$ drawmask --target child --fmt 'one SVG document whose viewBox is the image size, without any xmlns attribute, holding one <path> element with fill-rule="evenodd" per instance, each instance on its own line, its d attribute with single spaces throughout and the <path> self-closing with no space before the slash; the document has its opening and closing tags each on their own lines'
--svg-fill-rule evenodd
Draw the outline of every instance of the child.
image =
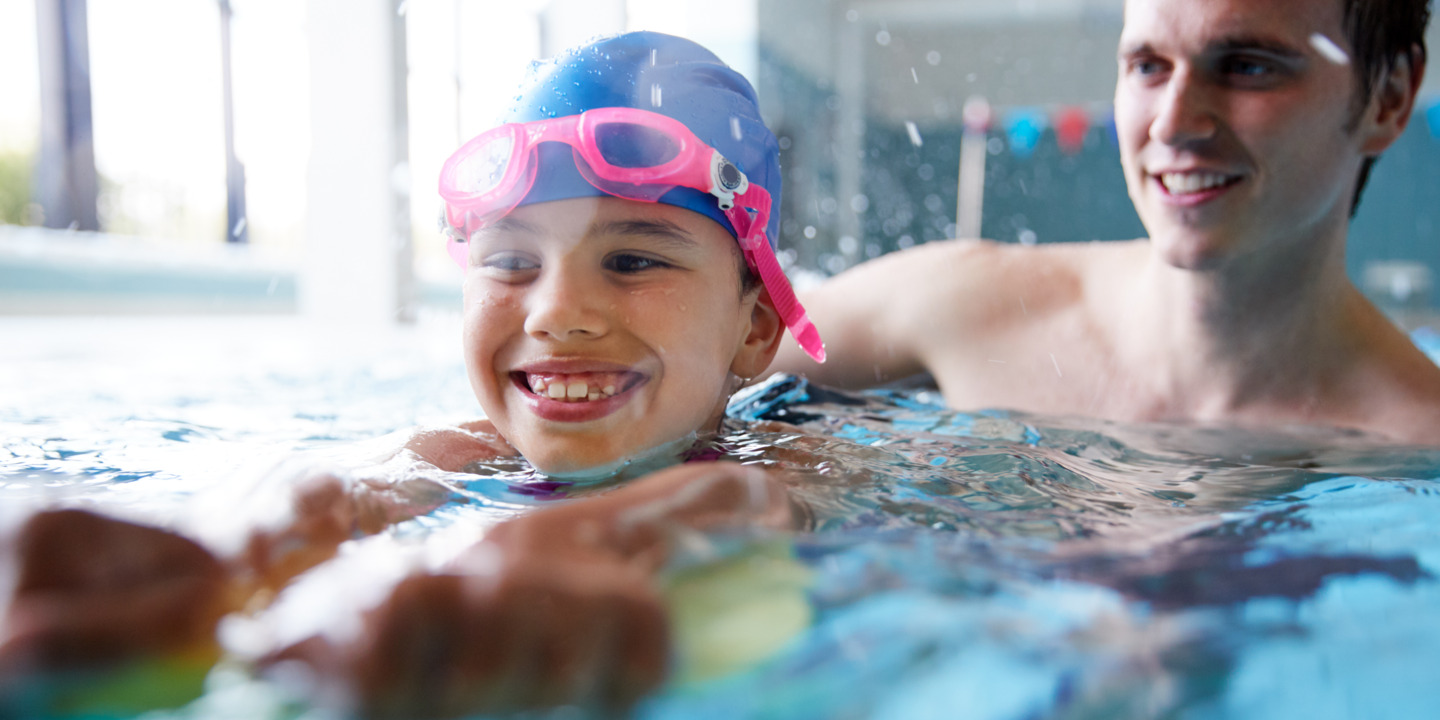
<svg viewBox="0 0 1440 720">
<path fill-rule="evenodd" d="M 264 589 L 273 590 L 331 555 L 343 540 L 428 511 L 449 499 L 443 483 L 426 477 L 426 471 L 459 472 L 497 456 L 519 453 L 547 476 L 564 479 L 606 477 L 640 461 L 644 467 L 683 456 L 699 433 L 717 430 L 729 394 L 768 366 L 787 327 L 809 354 L 823 361 L 823 346 L 773 256 L 780 182 L 777 141 L 761 121 L 750 84 L 707 51 L 686 40 L 652 33 L 633 33 L 594 42 L 535 67 L 503 124 L 467 143 L 444 165 L 440 185 L 450 252 L 465 268 L 464 348 L 467 373 L 487 420 L 452 429 L 421 432 L 361 482 L 320 474 L 297 483 L 288 519 L 248 533 L 225 572 L 233 588 L 197 593 L 195 580 L 217 577 L 208 555 L 158 574 L 168 584 L 183 580 L 197 604 L 198 627 Z M 666 470 L 630 487 L 502 524 L 482 544 L 442 573 L 410 577 L 371 615 L 365 643 L 345 648 L 305 642 L 276 657 L 302 658 L 324 673 L 348 679 L 373 709 L 412 713 L 414 700 L 429 696 L 442 712 L 565 702 L 579 695 L 606 703 L 627 701 L 656 683 L 664 670 L 664 616 L 648 579 L 665 558 L 665 525 L 795 527 L 800 520 L 778 480 L 739 465 L 699 463 Z M 1 641 L 42 658 L 48 637 L 61 637 L 73 654 L 87 637 L 19 592 L 6 617 L 32 618 L 21 643 Z M 504 678 L 500 684 L 468 684 L 444 701 L 433 699 L 434 636 L 460 637 L 482 615 L 492 620 L 480 645 L 459 647 L 449 682 Z M 31 532 L 20 556 L 22 579 L 46 559 L 47 548 L 77 541 L 58 529 L 116 522 L 72 514 L 48 517 L 48 534 Z M 603 634 L 617 661 L 572 660 L 521 673 L 500 660 L 538 652 L 564 659 Z M 59 593 L 73 597 L 114 590 L 81 571 L 64 574 Z M 484 593 L 467 583 L 477 556 L 487 556 Z M 130 635 L 147 624 L 143 606 L 135 604 Z M 124 656 L 125 642 L 106 638 L 108 656 Z M 595 690 L 593 669 L 610 673 L 607 690 Z M 397 647 L 421 643 L 415 665 Z M 70 563 L 85 564 L 84 553 L 70 553 Z M 156 531 L 156 545 L 177 540 Z M 551 608 L 537 615 L 535 598 Z"/>
<path fill-rule="evenodd" d="M 653 33 L 635 33 L 590 44 L 536 68 L 502 125 L 466 143 L 445 165 L 439 180 L 450 252 L 465 269 L 465 358 L 471 383 L 493 428 L 538 469 L 553 476 L 612 474 L 622 463 L 686 448 L 697 431 L 716 429 L 729 395 L 745 380 L 762 372 L 778 348 L 782 321 L 812 357 L 823 359 L 823 347 L 774 257 L 780 178 L 777 143 L 760 118 L 752 90 L 744 79 L 694 43 Z"/>
</svg>

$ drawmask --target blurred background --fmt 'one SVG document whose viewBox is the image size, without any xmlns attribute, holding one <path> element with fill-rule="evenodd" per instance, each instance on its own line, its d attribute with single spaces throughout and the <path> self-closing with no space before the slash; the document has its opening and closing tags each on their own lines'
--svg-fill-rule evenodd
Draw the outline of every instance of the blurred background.
<svg viewBox="0 0 1440 720">
<path fill-rule="evenodd" d="M 896 249 L 958 235 L 1024 243 L 1126 239 L 1143 236 L 1120 175 L 1111 108 L 1122 0 L 576 0 L 0 0 L 0 315 L 282 314 L 336 322 L 409 323 L 428 313 L 458 313 L 460 272 L 446 258 L 436 224 L 435 179 L 443 159 L 465 139 L 488 127 L 531 61 L 599 35 L 642 28 L 688 36 L 713 50 L 756 84 L 767 121 L 780 138 L 786 182 L 782 206 L 782 261 L 801 286 Z M 1433 66 L 1416 116 L 1404 138 L 1379 163 L 1353 227 L 1348 263 L 1357 283 L 1402 321 L 1428 314 L 1440 255 L 1440 84 Z M 1440 49 L 1440 34 L 1431 26 L 1430 47 Z"/>
</svg>

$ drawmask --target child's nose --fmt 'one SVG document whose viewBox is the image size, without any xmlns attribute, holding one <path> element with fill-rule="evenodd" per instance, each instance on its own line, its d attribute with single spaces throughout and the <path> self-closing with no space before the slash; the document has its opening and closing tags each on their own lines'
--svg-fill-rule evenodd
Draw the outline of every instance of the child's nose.
<svg viewBox="0 0 1440 720">
<path fill-rule="evenodd" d="M 528 298 L 525 331 L 533 337 L 562 340 L 603 336 L 608 328 L 608 321 L 603 311 L 601 288 L 590 282 L 581 273 L 569 268 L 549 266 L 532 288 Z"/>
</svg>

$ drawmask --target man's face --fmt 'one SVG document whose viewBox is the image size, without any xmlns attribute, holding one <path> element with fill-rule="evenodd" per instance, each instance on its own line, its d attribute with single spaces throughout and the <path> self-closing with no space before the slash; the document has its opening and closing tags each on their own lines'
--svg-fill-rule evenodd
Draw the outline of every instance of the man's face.
<svg viewBox="0 0 1440 720">
<path fill-rule="evenodd" d="M 487 416 L 506 439 L 541 471 L 557 474 L 595 472 L 715 425 L 726 402 L 732 362 L 748 333 L 755 296 L 740 297 L 735 240 L 710 218 L 673 206 L 602 197 L 565 200 L 521 207 L 473 238 L 465 286 L 465 346 L 468 377 Z"/>
<path fill-rule="evenodd" d="M 1352 52 L 1343 30 L 1340 0 L 1127 0 L 1115 104 L 1122 160 L 1130 196 L 1159 253 L 1177 268 L 1209 269 L 1254 252 L 1281 254 L 1327 240 L 1342 244 L 1353 187 L 1364 154 L 1353 126 L 1356 79 L 1341 55 Z"/>
</svg>

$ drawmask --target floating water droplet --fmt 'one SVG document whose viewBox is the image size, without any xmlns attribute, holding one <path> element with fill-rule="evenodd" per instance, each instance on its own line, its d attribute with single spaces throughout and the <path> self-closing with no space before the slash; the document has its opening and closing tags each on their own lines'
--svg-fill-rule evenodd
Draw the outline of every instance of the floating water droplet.
<svg viewBox="0 0 1440 720">
<path fill-rule="evenodd" d="M 877 43 L 882 46 L 888 46 L 891 41 L 891 34 L 886 30 L 882 29 L 876 33 L 875 39 Z"/>
<path fill-rule="evenodd" d="M 938 51 L 932 50 L 926 54 L 926 61 L 932 66 L 939 66 L 941 59 L 941 55 Z"/>
<path fill-rule="evenodd" d="M 1330 38 L 1320 33 L 1313 33 L 1309 39 L 1310 45 L 1324 58 L 1337 65 L 1347 66 L 1351 63 L 1349 55 Z"/>
<path fill-rule="evenodd" d="M 913 121 L 906 121 L 905 124 L 907 133 L 913 146 L 918 147 L 923 146 L 923 139 L 921 136 L 917 126 Z"/>
</svg>

